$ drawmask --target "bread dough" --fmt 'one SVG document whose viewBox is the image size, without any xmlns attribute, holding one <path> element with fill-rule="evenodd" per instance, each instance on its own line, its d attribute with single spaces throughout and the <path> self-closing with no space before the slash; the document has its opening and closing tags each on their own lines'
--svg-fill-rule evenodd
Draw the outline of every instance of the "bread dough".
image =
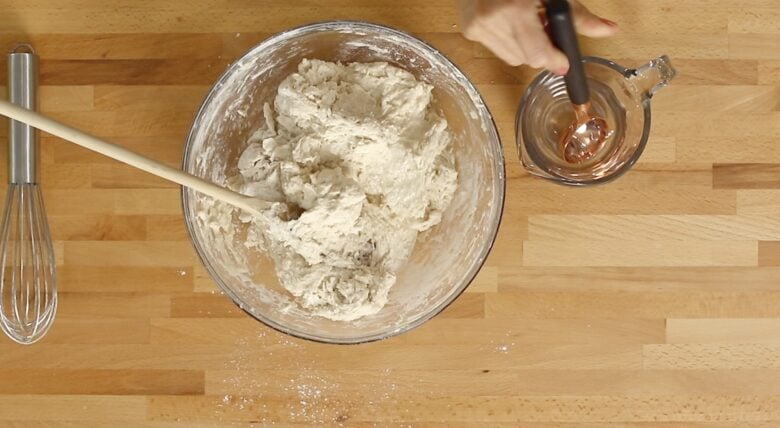
<svg viewBox="0 0 780 428">
<path fill-rule="evenodd" d="M 451 201 L 457 185 L 457 174 L 451 145 L 452 137 L 447 121 L 431 109 L 432 86 L 416 80 L 409 72 L 382 62 L 341 64 L 316 60 L 302 60 L 297 71 L 280 84 L 273 105 L 264 105 L 265 124 L 254 133 L 238 162 L 239 173 L 229 180 L 231 187 L 239 192 L 267 200 L 295 204 L 304 211 L 298 219 L 285 221 L 272 214 L 261 221 L 245 216 L 242 221 L 255 222 L 248 235 L 246 245 L 262 250 L 273 259 L 280 284 L 296 297 L 299 304 L 313 314 L 336 320 L 352 320 L 377 312 L 387 303 L 389 290 L 396 281 L 396 274 L 411 255 L 419 235 L 437 225 Z M 280 210 L 285 205 L 277 204 L 271 210 Z"/>
</svg>

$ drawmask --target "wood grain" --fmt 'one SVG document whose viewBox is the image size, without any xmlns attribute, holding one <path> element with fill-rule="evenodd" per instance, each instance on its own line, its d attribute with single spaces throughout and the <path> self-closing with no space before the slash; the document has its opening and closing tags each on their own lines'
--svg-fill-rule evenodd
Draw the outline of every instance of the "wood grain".
<svg viewBox="0 0 780 428">
<path fill-rule="evenodd" d="M 718 188 L 743 189 L 776 189 L 780 188 L 780 182 L 776 176 L 780 170 L 776 164 L 713 164 L 713 187 Z"/>
<path fill-rule="evenodd" d="M 780 424 L 780 153 L 780 3 L 776 0 L 583 0 L 590 9 L 622 24 L 615 39 L 583 40 L 583 50 L 634 68 L 661 54 L 670 54 L 679 76 L 652 100 L 653 127 L 648 147 L 633 171 L 612 184 L 586 189 L 565 188 L 528 176 L 516 157 L 514 121 L 518 103 L 537 70 L 505 65 L 487 49 L 462 38 L 456 0 L 299 0 L 136 0 L 100 1 L 5 0 L 0 17 L 0 51 L 25 41 L 33 44 L 41 56 L 40 110 L 54 117 L 173 166 L 180 165 L 183 145 L 194 115 L 214 81 L 232 61 L 275 32 L 311 22 L 332 19 L 369 20 L 413 32 L 452 59 L 478 87 L 494 115 L 507 157 L 507 200 L 501 230 L 487 263 L 467 292 L 438 317 L 415 330 L 381 342 L 347 347 L 309 343 L 275 332 L 246 315 L 222 293 L 199 262 L 183 224 L 179 188 L 53 137 L 42 135 L 41 159 L 44 194 L 57 255 L 60 301 L 56 324 L 43 341 L 28 348 L 0 339 L 0 426 L 49 427 L 379 426 L 589 428 L 608 426 L 681 428 L 774 427 Z M 0 144 L 7 144 L 7 122 L 0 119 Z M 6 67 L 0 67 L 0 84 L 6 81 Z"/>
</svg>

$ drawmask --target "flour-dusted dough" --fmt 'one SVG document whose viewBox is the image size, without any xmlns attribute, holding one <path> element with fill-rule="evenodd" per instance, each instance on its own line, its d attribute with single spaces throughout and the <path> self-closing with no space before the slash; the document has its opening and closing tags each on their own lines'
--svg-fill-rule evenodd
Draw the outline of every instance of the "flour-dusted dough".
<svg viewBox="0 0 780 428">
<path fill-rule="evenodd" d="M 251 229 L 246 245 L 266 251 L 274 261 L 280 283 L 296 297 L 301 305 L 314 314 L 336 320 L 352 320 L 377 312 L 387 303 L 388 291 L 396 280 L 396 273 L 409 258 L 419 234 L 437 225 L 451 201 L 458 184 L 447 121 L 431 109 L 432 86 L 417 80 L 408 72 L 385 63 L 354 63 L 345 65 L 317 60 L 302 60 L 296 73 L 287 77 L 280 85 L 272 108 L 267 103 L 264 108 L 265 125 L 254 134 L 238 162 L 240 174 L 230 180 L 232 187 L 240 192 L 268 200 L 298 204 L 305 212 L 297 219 L 286 222 L 272 215 Z"/>
</svg>

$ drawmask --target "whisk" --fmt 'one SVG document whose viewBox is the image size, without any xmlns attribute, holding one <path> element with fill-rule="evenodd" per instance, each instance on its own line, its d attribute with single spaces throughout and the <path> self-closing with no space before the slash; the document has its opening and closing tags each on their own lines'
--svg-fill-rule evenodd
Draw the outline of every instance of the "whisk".
<svg viewBox="0 0 780 428">
<path fill-rule="evenodd" d="M 0 327 L 13 340 L 21 344 L 31 344 L 42 338 L 52 325 L 57 307 L 56 272 L 54 253 L 37 172 L 38 143 L 36 130 L 28 125 L 11 120 L 9 126 L 8 189 L 5 208 L 0 229 L 0 266 L 2 270 L 0 277 Z M 36 108 L 37 58 L 31 46 L 22 45 L 15 48 L 9 55 L 8 74 L 9 78 L 8 91 L 11 102 L 29 110 Z"/>
</svg>

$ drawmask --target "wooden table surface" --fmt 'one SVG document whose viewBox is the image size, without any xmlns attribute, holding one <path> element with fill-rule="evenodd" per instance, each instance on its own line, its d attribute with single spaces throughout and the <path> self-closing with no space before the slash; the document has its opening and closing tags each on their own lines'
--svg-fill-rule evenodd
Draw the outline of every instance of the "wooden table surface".
<svg viewBox="0 0 780 428">
<path fill-rule="evenodd" d="M 780 2 L 776 0 L 588 0 L 592 9 L 622 24 L 622 34 L 610 40 L 586 41 L 584 51 L 631 66 L 668 53 L 680 76 L 654 100 L 652 137 L 644 157 L 632 172 L 613 184 L 588 190 L 551 185 L 524 173 L 517 159 L 512 125 L 518 101 L 535 70 L 510 68 L 460 36 L 455 0 L 265 0 L 71 0 L 0 0 L 0 48 L 6 53 L 16 42 L 31 41 L 41 56 L 41 109 L 58 119 L 177 166 L 190 121 L 211 84 L 230 62 L 273 32 L 326 18 L 370 20 L 413 32 L 448 54 L 478 85 L 500 125 L 507 160 L 508 186 L 506 210 L 496 248 L 475 283 L 449 310 L 417 330 L 386 341 L 358 346 L 328 346 L 288 338 L 241 314 L 218 290 L 199 264 L 184 229 L 177 187 L 49 136 L 42 139 L 43 182 L 59 267 L 60 304 L 55 326 L 42 342 L 26 347 L 0 340 L 0 426 L 98 426 L 210 426 L 235 423 L 379 425 L 602 426 L 607 422 L 634 427 L 737 426 L 775 427 L 780 423 L 780 49 Z M 6 122 L 0 120 L 0 139 L 6 140 Z"/>
</svg>

